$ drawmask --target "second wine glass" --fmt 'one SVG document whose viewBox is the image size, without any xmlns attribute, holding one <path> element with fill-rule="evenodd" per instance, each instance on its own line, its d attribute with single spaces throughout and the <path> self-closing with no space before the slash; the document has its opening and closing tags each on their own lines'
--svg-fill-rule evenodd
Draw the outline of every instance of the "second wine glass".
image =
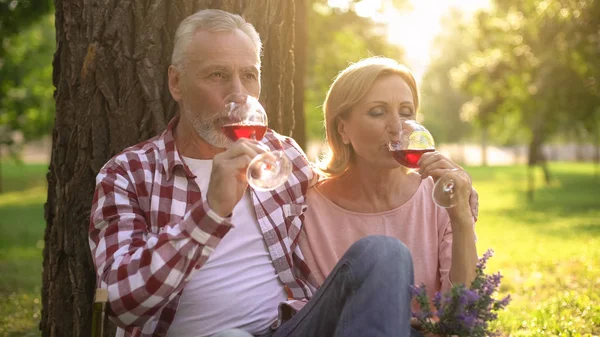
<svg viewBox="0 0 600 337">
<path fill-rule="evenodd" d="M 241 138 L 247 138 L 260 141 L 266 133 L 268 125 L 268 118 L 264 109 L 258 100 L 251 96 L 238 96 L 225 98 L 226 104 L 222 126 L 223 133 L 232 141 L 236 141 Z M 258 155 L 251 161 L 247 169 L 247 180 L 250 186 L 256 190 L 261 191 L 268 191 L 273 190 L 284 184 L 287 180 L 292 170 L 292 164 L 283 151 L 269 151 Z"/>
<path fill-rule="evenodd" d="M 422 125 L 415 120 L 403 119 L 400 123 L 400 127 L 398 131 L 398 135 L 389 141 L 388 146 L 389 150 L 397 161 L 405 167 L 413 171 L 419 170 L 419 160 L 424 153 L 435 151 L 435 145 L 433 137 L 429 131 Z M 455 206 L 454 180 L 445 173 L 443 176 L 438 179 L 434 185 L 432 193 L 433 200 L 438 206 L 446 208 Z"/>
</svg>

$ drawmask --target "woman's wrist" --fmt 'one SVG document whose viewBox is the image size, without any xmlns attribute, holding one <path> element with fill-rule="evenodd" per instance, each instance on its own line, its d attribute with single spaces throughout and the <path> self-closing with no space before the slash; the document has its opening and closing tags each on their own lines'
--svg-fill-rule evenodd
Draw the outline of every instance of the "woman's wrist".
<svg viewBox="0 0 600 337">
<path fill-rule="evenodd" d="M 448 214 L 450 218 L 453 228 L 457 225 L 461 226 L 465 226 L 472 227 L 473 223 L 473 215 L 468 201 L 465 205 L 459 205 L 447 209 Z"/>
</svg>

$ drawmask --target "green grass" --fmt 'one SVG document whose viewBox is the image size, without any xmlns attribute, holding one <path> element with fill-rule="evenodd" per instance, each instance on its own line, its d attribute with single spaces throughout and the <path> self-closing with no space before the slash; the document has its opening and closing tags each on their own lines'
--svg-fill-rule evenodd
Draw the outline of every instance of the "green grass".
<svg viewBox="0 0 600 337">
<path fill-rule="evenodd" d="M 501 333 L 506 336 L 600 336 L 600 179 L 595 179 L 593 164 L 566 164 L 560 163 L 550 165 L 556 180 L 549 186 L 543 186 L 541 172 L 536 172 L 537 193 L 534 202 L 528 202 L 525 196 L 526 167 L 469 168 L 480 196 L 480 214 L 477 226 L 478 248 L 481 255 L 488 247 L 494 249 L 495 254 L 488 263 L 488 272 L 500 271 L 504 276 L 500 296 L 510 292 L 513 299 L 507 310 L 502 312 L 496 325 Z M 44 222 L 43 207 L 46 197 L 45 176 L 47 165 L 27 165 L 23 167 L 4 164 L 2 170 L 5 193 L 0 194 L 0 309 L 0 337 L 40 336 L 37 327 L 41 308 L 40 293 Z"/>
<path fill-rule="evenodd" d="M 497 326 L 505 336 L 600 336 L 600 178 L 594 178 L 594 167 L 590 164 L 573 164 L 560 163 L 550 165 L 555 179 L 549 186 L 545 186 L 541 172 L 535 172 L 537 189 L 533 203 L 526 200 L 526 171 L 525 167 L 470 168 L 476 187 L 480 194 L 480 217 L 477 225 L 478 249 L 481 255 L 488 247 L 494 249 L 495 253 L 487 268 L 492 272 L 499 270 L 504 276 L 501 288 L 502 295 L 510 293 L 513 299 L 507 310 L 501 313 Z"/>
<path fill-rule="evenodd" d="M 45 175 L 48 165 L 27 165 L 21 166 L 3 162 L 1 168 L 3 192 L 0 196 L 0 250 L 0 337 L 11 337 L 40 336 L 37 326 L 40 318 L 41 304 L 41 296 L 43 235 L 45 226 L 43 205 L 46 199 L 46 186 Z"/>
</svg>

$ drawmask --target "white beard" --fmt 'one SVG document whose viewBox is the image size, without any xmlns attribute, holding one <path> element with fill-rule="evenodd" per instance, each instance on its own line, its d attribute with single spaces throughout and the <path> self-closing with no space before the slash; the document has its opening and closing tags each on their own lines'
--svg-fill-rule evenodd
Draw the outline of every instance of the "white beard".
<svg viewBox="0 0 600 337">
<path fill-rule="evenodd" d="M 214 114 L 203 114 L 194 112 L 187 108 L 184 103 L 183 109 L 193 127 L 199 136 L 208 143 L 216 147 L 223 148 L 228 148 L 232 146 L 233 142 L 228 138 L 221 131 L 216 129 L 215 125 L 221 114 L 220 113 Z M 215 117 L 202 117 L 203 115 L 213 116 Z"/>
</svg>

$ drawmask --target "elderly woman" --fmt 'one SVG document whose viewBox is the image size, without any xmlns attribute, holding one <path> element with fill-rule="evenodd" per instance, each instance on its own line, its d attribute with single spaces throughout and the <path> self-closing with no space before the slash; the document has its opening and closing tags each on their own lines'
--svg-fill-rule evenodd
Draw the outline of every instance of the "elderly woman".
<svg viewBox="0 0 600 337">
<path fill-rule="evenodd" d="M 419 103 L 419 95 L 414 77 L 406 67 L 388 58 L 373 57 L 359 61 L 341 72 L 331 86 L 324 104 L 327 140 L 331 155 L 320 167 L 326 177 L 308 192 L 307 201 L 309 205 L 299 243 L 317 283 L 321 284 L 347 249 L 360 238 L 372 235 L 384 235 L 397 238 L 407 246 L 412 256 L 414 268 L 414 284 L 426 284 L 430 298 L 437 291 L 449 289 L 452 283 L 470 284 L 475 276 L 475 268 L 478 261 L 474 228 L 474 215 L 477 203 L 468 174 L 459 166 L 438 152 L 424 153 L 420 159 L 418 172 L 406 169 L 395 160 L 388 148 L 388 143 L 397 133 L 400 119 L 415 119 Z M 455 182 L 456 207 L 448 208 L 437 207 L 432 198 L 433 183 L 445 174 L 451 175 Z M 471 210 L 469 199 L 476 206 Z M 413 310 L 418 309 L 413 302 Z"/>
</svg>

